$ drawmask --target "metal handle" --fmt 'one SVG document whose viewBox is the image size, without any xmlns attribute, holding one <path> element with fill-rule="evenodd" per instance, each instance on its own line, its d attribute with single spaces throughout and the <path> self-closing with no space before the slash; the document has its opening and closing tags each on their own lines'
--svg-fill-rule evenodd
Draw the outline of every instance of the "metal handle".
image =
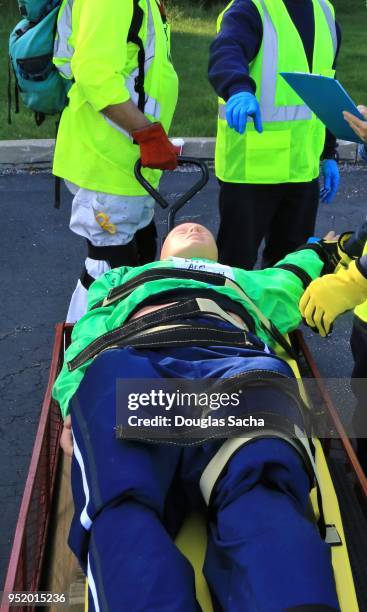
<svg viewBox="0 0 367 612">
<path fill-rule="evenodd" d="M 170 204 L 143 176 L 141 170 L 142 169 L 141 160 L 138 160 L 135 165 L 134 171 L 136 179 L 163 209 L 170 208 L 168 214 L 168 232 L 173 229 L 175 222 L 175 217 L 178 211 L 195 195 L 206 185 L 209 179 L 209 173 L 207 165 L 203 162 L 195 158 L 179 156 L 178 159 L 178 165 L 183 166 L 188 164 L 193 165 L 199 168 L 201 172 L 200 178 L 192 185 L 188 191 L 184 194 L 170 207 Z"/>
</svg>

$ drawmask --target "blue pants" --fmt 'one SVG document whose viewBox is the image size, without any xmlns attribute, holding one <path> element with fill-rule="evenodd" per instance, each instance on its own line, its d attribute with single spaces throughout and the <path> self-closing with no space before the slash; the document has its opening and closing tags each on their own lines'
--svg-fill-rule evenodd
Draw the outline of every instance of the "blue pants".
<svg viewBox="0 0 367 612">
<path fill-rule="evenodd" d="M 166 375 L 165 368 L 175 377 L 189 359 L 188 349 L 177 351 L 173 359 L 171 351 L 138 351 L 123 349 L 102 354 L 89 369 L 72 403 L 71 411 L 74 440 L 74 455 L 72 463 L 72 482 L 75 510 L 69 542 L 89 579 L 90 610 L 109 612 L 193 612 L 200 609 L 195 596 L 193 569 L 172 542 L 186 511 L 203 503 L 199 489 L 199 479 L 206 466 L 222 444 L 219 440 L 194 447 L 184 447 L 117 440 L 115 436 L 115 382 L 117 374 L 151 378 Z M 339 610 L 332 570 L 329 547 L 322 541 L 316 527 L 307 516 L 310 482 L 300 457 L 290 445 L 278 439 L 261 439 L 242 447 L 232 458 L 216 487 L 208 513 L 208 543 L 204 569 L 216 611 L 240 612 L 280 612 L 295 606 L 319 604 Z M 245 358 L 238 349 L 216 350 L 217 358 L 205 348 L 195 352 L 196 376 L 210 376 L 213 370 L 221 372 L 227 359 L 227 372 L 243 371 Z"/>
</svg>

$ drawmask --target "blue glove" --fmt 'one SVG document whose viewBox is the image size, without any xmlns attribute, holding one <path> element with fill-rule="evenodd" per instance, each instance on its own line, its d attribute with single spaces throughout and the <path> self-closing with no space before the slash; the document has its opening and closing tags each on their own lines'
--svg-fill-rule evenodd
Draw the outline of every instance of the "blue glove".
<svg viewBox="0 0 367 612">
<path fill-rule="evenodd" d="M 320 192 L 320 196 L 321 202 L 330 203 L 333 201 L 338 190 L 340 181 L 340 175 L 338 165 L 335 160 L 327 159 L 322 162 L 322 172 L 324 180 L 324 186 Z"/>
<path fill-rule="evenodd" d="M 248 92 L 239 92 L 239 93 L 232 95 L 226 103 L 226 119 L 229 127 L 241 134 L 245 132 L 247 124 L 247 116 L 253 116 L 255 128 L 260 134 L 263 130 L 261 118 L 261 113 L 258 101 L 254 95 Z"/>
</svg>

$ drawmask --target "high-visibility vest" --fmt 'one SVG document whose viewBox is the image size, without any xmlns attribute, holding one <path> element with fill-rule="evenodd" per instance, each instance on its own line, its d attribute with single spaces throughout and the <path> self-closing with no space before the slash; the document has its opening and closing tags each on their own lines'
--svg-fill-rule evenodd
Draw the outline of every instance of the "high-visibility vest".
<svg viewBox="0 0 367 612">
<path fill-rule="evenodd" d="M 354 313 L 358 318 L 367 323 L 367 301 L 366 301 L 355 308 Z M 363 255 L 367 255 L 367 241 L 366 243 L 363 251 Z"/>
<path fill-rule="evenodd" d="M 263 40 L 258 54 L 250 64 L 250 75 L 256 84 L 256 96 L 260 105 L 264 130 L 262 134 L 256 132 L 252 118 L 248 119 L 246 132 L 243 136 L 228 127 L 225 117 L 225 101 L 219 98 L 218 126 L 215 164 L 217 177 L 225 182 L 273 184 L 278 183 L 311 181 L 319 175 L 319 164 L 325 141 L 325 128 L 322 124 L 281 76 L 281 72 L 310 72 L 306 54 L 301 38 L 282 0 L 252 0 L 259 12 L 263 26 Z M 315 19 L 315 37 L 313 57 L 313 73 L 334 77 L 335 72 L 332 68 L 337 50 L 337 34 L 333 7 L 328 0 L 312 0 Z M 218 18 L 218 31 L 221 26 L 222 20 L 231 3 Z"/>
<path fill-rule="evenodd" d="M 170 58 L 170 37 L 169 24 L 162 18 L 158 0 L 131 0 L 124 2 L 113 0 L 99 6 L 115 15 L 114 19 L 109 18 L 95 30 L 97 60 L 101 58 L 114 69 L 118 63 L 119 49 L 111 53 L 112 46 L 107 41 L 116 41 L 116 30 L 121 22 L 121 46 L 126 45 L 126 62 L 116 70 L 121 77 L 121 95 L 113 89 L 110 94 L 104 82 L 103 65 L 94 66 L 90 58 L 84 56 L 84 42 L 79 33 L 87 18 L 90 22 L 97 3 L 86 0 L 63 0 L 60 8 L 54 50 L 54 63 L 64 78 L 73 80 L 73 84 L 69 93 L 69 104 L 62 114 L 56 145 L 54 163 L 54 173 L 84 188 L 120 195 L 147 195 L 135 178 L 133 169 L 141 151 L 128 133 L 108 119 L 100 110 L 106 106 L 131 99 L 140 108 L 139 91 L 136 85 L 139 80 L 139 48 L 127 38 L 127 30 L 135 16 L 135 10 L 144 11 L 140 25 L 139 38 L 144 49 L 145 60 L 143 72 L 144 82 L 144 113 L 150 121 L 160 121 L 168 133 L 176 105 L 178 93 L 178 79 Z M 161 172 L 156 170 L 144 170 L 145 176 L 154 186 L 158 185 Z M 83 84 L 77 77 L 83 71 Z"/>
</svg>

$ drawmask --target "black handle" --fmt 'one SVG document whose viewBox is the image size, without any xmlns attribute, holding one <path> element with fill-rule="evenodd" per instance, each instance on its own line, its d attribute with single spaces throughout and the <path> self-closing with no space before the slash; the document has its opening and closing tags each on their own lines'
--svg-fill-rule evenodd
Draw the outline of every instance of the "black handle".
<svg viewBox="0 0 367 612">
<path fill-rule="evenodd" d="M 178 159 L 178 165 L 181 166 L 189 164 L 198 167 L 201 172 L 200 178 L 192 185 L 188 191 L 184 194 L 170 207 L 170 204 L 165 199 L 143 176 L 141 170 L 142 169 L 141 160 L 137 161 L 134 168 L 135 176 L 138 181 L 163 209 L 170 208 L 168 214 L 168 232 L 173 229 L 175 222 L 175 217 L 178 211 L 195 195 L 206 185 L 209 179 L 209 173 L 207 165 L 202 161 L 195 158 L 179 156 Z"/>
</svg>

